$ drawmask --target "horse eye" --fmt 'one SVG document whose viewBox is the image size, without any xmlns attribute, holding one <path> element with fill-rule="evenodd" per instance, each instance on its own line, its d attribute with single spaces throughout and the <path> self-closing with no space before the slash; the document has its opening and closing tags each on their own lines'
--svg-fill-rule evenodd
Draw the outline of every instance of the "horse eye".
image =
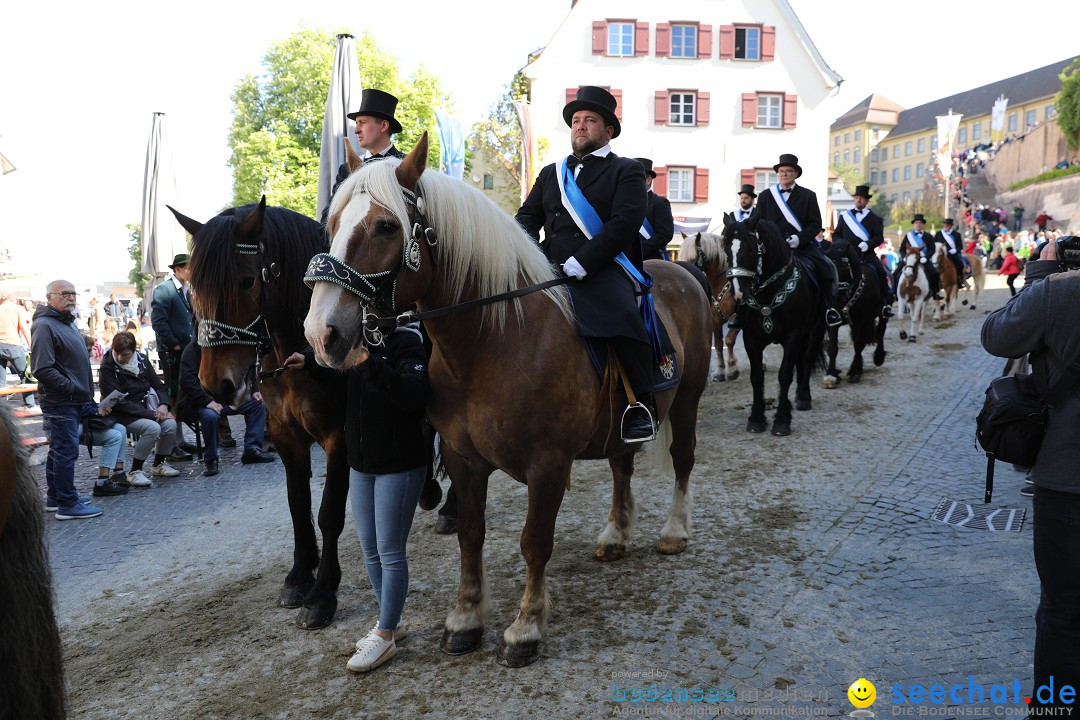
<svg viewBox="0 0 1080 720">
<path fill-rule="evenodd" d="M 254 286 L 255 282 L 254 276 L 248 276 L 240 279 L 239 286 L 241 291 L 245 291 L 249 290 Z"/>
<path fill-rule="evenodd" d="M 376 228 L 376 232 L 380 234 L 391 234 L 395 232 L 397 228 L 397 223 L 384 219 L 380 219 L 377 223 Z"/>
</svg>

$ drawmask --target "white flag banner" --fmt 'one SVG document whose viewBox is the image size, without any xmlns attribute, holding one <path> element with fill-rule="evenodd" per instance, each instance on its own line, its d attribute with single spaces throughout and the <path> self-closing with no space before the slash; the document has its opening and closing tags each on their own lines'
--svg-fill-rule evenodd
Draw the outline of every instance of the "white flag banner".
<svg viewBox="0 0 1080 720">
<path fill-rule="evenodd" d="M 951 113 L 937 117 L 938 128 L 937 133 L 937 158 L 938 166 L 943 178 L 947 178 L 951 176 L 952 158 L 954 151 L 954 140 L 963 115 Z"/>
<path fill-rule="evenodd" d="M 991 116 L 990 127 L 992 131 L 999 131 L 1003 129 L 1005 125 L 1005 112 L 1008 105 L 1008 99 L 1002 94 L 997 99 L 992 107 Z"/>
</svg>

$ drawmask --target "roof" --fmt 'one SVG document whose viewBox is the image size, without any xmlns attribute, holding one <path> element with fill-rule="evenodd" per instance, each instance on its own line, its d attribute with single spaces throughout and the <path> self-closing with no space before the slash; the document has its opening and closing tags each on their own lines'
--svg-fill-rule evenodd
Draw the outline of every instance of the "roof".
<svg viewBox="0 0 1080 720">
<path fill-rule="evenodd" d="M 1056 63 L 922 105 L 900 113 L 898 124 L 887 137 L 892 138 L 912 133 L 936 129 L 936 116 L 945 114 L 950 110 L 968 116 L 976 117 L 989 114 L 996 99 L 1002 95 L 1007 98 L 1010 107 L 1022 105 L 1031 101 L 1054 96 L 1061 88 L 1060 74 L 1075 60 L 1080 59 L 1080 56 L 1074 56 Z"/>
<path fill-rule="evenodd" d="M 888 125 L 895 125 L 898 113 L 904 111 L 903 107 L 877 93 L 869 96 L 835 120 L 830 127 L 830 131 L 834 131 L 864 122 L 873 122 Z"/>
</svg>

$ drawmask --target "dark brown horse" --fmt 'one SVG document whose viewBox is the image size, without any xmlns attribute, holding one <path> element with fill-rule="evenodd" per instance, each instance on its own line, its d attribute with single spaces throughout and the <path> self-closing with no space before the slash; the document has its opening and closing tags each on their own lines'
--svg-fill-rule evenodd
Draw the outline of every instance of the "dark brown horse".
<svg viewBox="0 0 1080 720">
<path fill-rule="evenodd" d="M 319 383 L 306 373 L 277 373 L 287 356 L 306 347 L 301 326 L 312 295 L 301 279 L 309 259 L 329 246 L 320 223 L 284 208 L 266 207 L 265 198 L 258 204 L 229 209 L 203 224 L 172 211 L 194 240 L 189 266 L 194 308 L 201 319 L 198 330 L 201 352 L 200 379 L 204 387 L 223 405 L 248 400 L 253 389 L 260 389 L 269 414 L 270 433 L 284 465 L 295 544 L 293 563 L 278 600 L 282 607 L 301 607 L 295 623 L 306 630 L 323 627 L 332 622 L 341 574 L 336 547 L 343 528 L 348 487 L 348 468 L 344 438 L 344 388 Z M 323 447 L 328 463 L 319 520 L 324 546 L 321 562 L 311 511 L 311 445 L 316 442 Z"/>
<path fill-rule="evenodd" d="M 876 345 L 873 360 L 875 366 L 881 366 L 886 356 L 884 345 L 887 322 L 887 318 L 881 317 L 881 290 L 879 276 L 871 269 L 864 266 L 861 255 L 856 247 L 843 238 L 839 238 L 828 246 L 827 255 L 837 268 L 840 286 L 838 290 L 835 307 L 849 327 L 854 348 L 854 355 L 847 374 L 848 381 L 852 383 L 860 382 L 864 367 L 862 353 L 866 345 Z M 839 326 L 827 328 L 828 342 L 827 351 L 828 363 L 823 384 L 827 388 L 836 388 L 840 381 L 840 373 L 836 366 Z"/>
<path fill-rule="evenodd" d="M 636 448 L 621 442 L 618 421 L 626 402 L 613 382 L 602 382 L 590 363 L 563 288 L 553 287 L 514 299 L 423 319 L 434 346 L 429 371 L 432 393 L 428 416 L 441 435 L 442 460 L 458 493 L 461 578 L 457 604 L 447 617 L 442 647 L 448 654 L 464 654 L 482 645 L 487 583 L 482 558 L 488 478 L 498 468 L 528 486 L 528 511 L 520 545 L 526 564 L 526 583 L 517 618 L 503 633 L 498 660 L 513 667 L 536 661 L 550 606 L 544 572 L 553 550 L 555 524 L 575 458 L 608 458 L 615 480 L 607 527 L 600 535 L 594 555 L 603 560 L 622 556 L 636 513 L 630 486 Z M 468 184 L 425 170 L 426 135 L 404 161 L 385 160 L 355 169 L 334 198 L 330 214 L 331 248 L 329 256 L 316 258 L 307 275 L 317 282 L 304 329 L 320 362 L 333 368 L 351 365 L 361 342 L 379 340 L 356 320 L 372 308 L 389 317 L 416 303 L 424 313 L 555 279 L 553 270 L 539 248 L 508 215 Z M 709 377 L 709 314 L 707 297 L 692 275 L 674 263 L 649 261 L 656 307 L 672 338 L 682 376 L 681 385 L 655 395 L 664 432 L 670 432 L 675 481 L 673 503 L 657 549 L 663 553 L 680 553 L 688 543 L 690 515 L 689 475 L 693 467 L 698 403 Z"/>
<path fill-rule="evenodd" d="M 28 718 L 49 720 L 65 718 L 65 698 L 61 646 L 53 608 L 51 572 L 43 539 L 43 512 L 40 491 L 32 476 L 26 452 L 19 444 L 19 437 L 6 407 L 0 407 L 0 669 L 0 720 Z"/>
</svg>

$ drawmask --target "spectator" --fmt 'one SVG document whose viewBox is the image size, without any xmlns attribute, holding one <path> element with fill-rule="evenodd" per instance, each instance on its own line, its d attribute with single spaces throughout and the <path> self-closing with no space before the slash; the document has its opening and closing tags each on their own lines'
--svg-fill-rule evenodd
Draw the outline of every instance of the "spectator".
<svg viewBox="0 0 1080 720">
<path fill-rule="evenodd" d="M 13 295 L 5 293 L 0 296 L 0 388 L 6 387 L 9 363 L 21 382 L 25 378 L 27 350 L 30 340 L 29 328 L 23 322 L 23 310 L 16 304 Z M 22 404 L 27 407 L 34 407 L 36 403 L 33 393 L 21 393 Z"/>
<path fill-rule="evenodd" d="M 115 293 L 111 293 L 109 297 L 109 301 L 104 305 L 103 310 L 105 316 L 114 318 L 118 326 L 125 316 L 124 307 L 117 299 Z"/>
<path fill-rule="evenodd" d="M 1019 259 L 1013 251 L 1012 245 L 1004 247 L 1005 253 L 1001 267 L 998 272 L 999 275 L 1006 275 L 1007 281 L 1011 296 L 1015 296 L 1017 291 L 1014 286 L 1015 280 L 1022 270 L 1020 266 Z"/>
<path fill-rule="evenodd" d="M 102 331 L 102 323 L 104 318 L 104 314 L 99 306 L 99 302 L 97 296 L 92 296 L 89 301 L 86 317 L 87 328 L 91 336 L 95 338 L 99 337 Z"/>
<path fill-rule="evenodd" d="M 106 349 L 110 348 L 113 339 L 119 330 L 117 319 L 110 316 L 105 318 L 103 322 L 103 327 L 101 337 Z"/>
<path fill-rule="evenodd" d="M 1014 220 L 1014 229 L 1016 232 L 1020 232 L 1022 228 L 1022 222 L 1025 208 L 1019 200 L 1018 200 L 1014 206 L 1013 210 Z"/>
<path fill-rule="evenodd" d="M 245 464 L 273 462 L 274 457 L 263 450 L 267 413 L 260 394 L 254 392 L 253 399 L 235 406 L 223 406 L 215 401 L 203 388 L 198 376 L 201 357 L 201 350 L 196 341 L 191 341 L 181 354 L 180 395 L 177 403 L 178 417 L 185 422 L 199 422 L 205 447 L 203 458 L 205 466 L 204 476 L 217 475 L 219 471 L 218 450 L 218 430 L 222 418 L 234 415 L 243 415 L 245 420 L 244 450 L 240 460 Z"/>
<path fill-rule="evenodd" d="M 47 509 L 58 508 L 57 520 L 91 518 L 102 514 L 102 509 L 88 504 L 77 493 L 74 482 L 75 461 L 78 457 L 81 421 L 88 423 L 94 416 L 103 417 L 109 413 L 93 402 L 93 379 L 85 344 L 75 327 L 73 316 L 77 295 L 72 284 L 64 280 L 55 280 L 48 285 L 46 294 L 47 304 L 36 311 L 31 335 L 33 372 L 37 378 L 45 432 L 50 441 L 48 458 L 46 463 Z M 127 490 L 99 472 L 99 479 L 94 488 L 94 496 L 123 495 Z M 112 428 L 111 439 L 120 434 L 121 440 L 115 449 L 116 455 L 108 458 L 114 451 L 111 442 L 101 454 L 101 462 L 115 463 L 123 436 Z"/>
<path fill-rule="evenodd" d="M 141 338 L 141 332 L 138 323 L 130 319 L 125 323 L 124 332 L 127 332 L 133 335 L 136 343 L 136 350 L 140 352 L 144 351 L 143 344 Z"/>
<path fill-rule="evenodd" d="M 1047 224 L 1054 219 L 1044 210 L 1036 217 L 1035 222 L 1040 233 L 1045 232 Z"/>
<path fill-rule="evenodd" d="M 169 267 L 174 272 L 154 289 L 151 316 L 161 368 L 168 396 L 175 401 L 178 397 L 181 354 L 192 338 L 193 332 L 191 304 L 188 295 L 188 254 L 177 254 Z M 178 428 L 177 435 L 178 447 L 173 451 L 172 460 L 191 460 L 190 454 L 195 448 L 183 441 L 182 429 Z"/>
</svg>

